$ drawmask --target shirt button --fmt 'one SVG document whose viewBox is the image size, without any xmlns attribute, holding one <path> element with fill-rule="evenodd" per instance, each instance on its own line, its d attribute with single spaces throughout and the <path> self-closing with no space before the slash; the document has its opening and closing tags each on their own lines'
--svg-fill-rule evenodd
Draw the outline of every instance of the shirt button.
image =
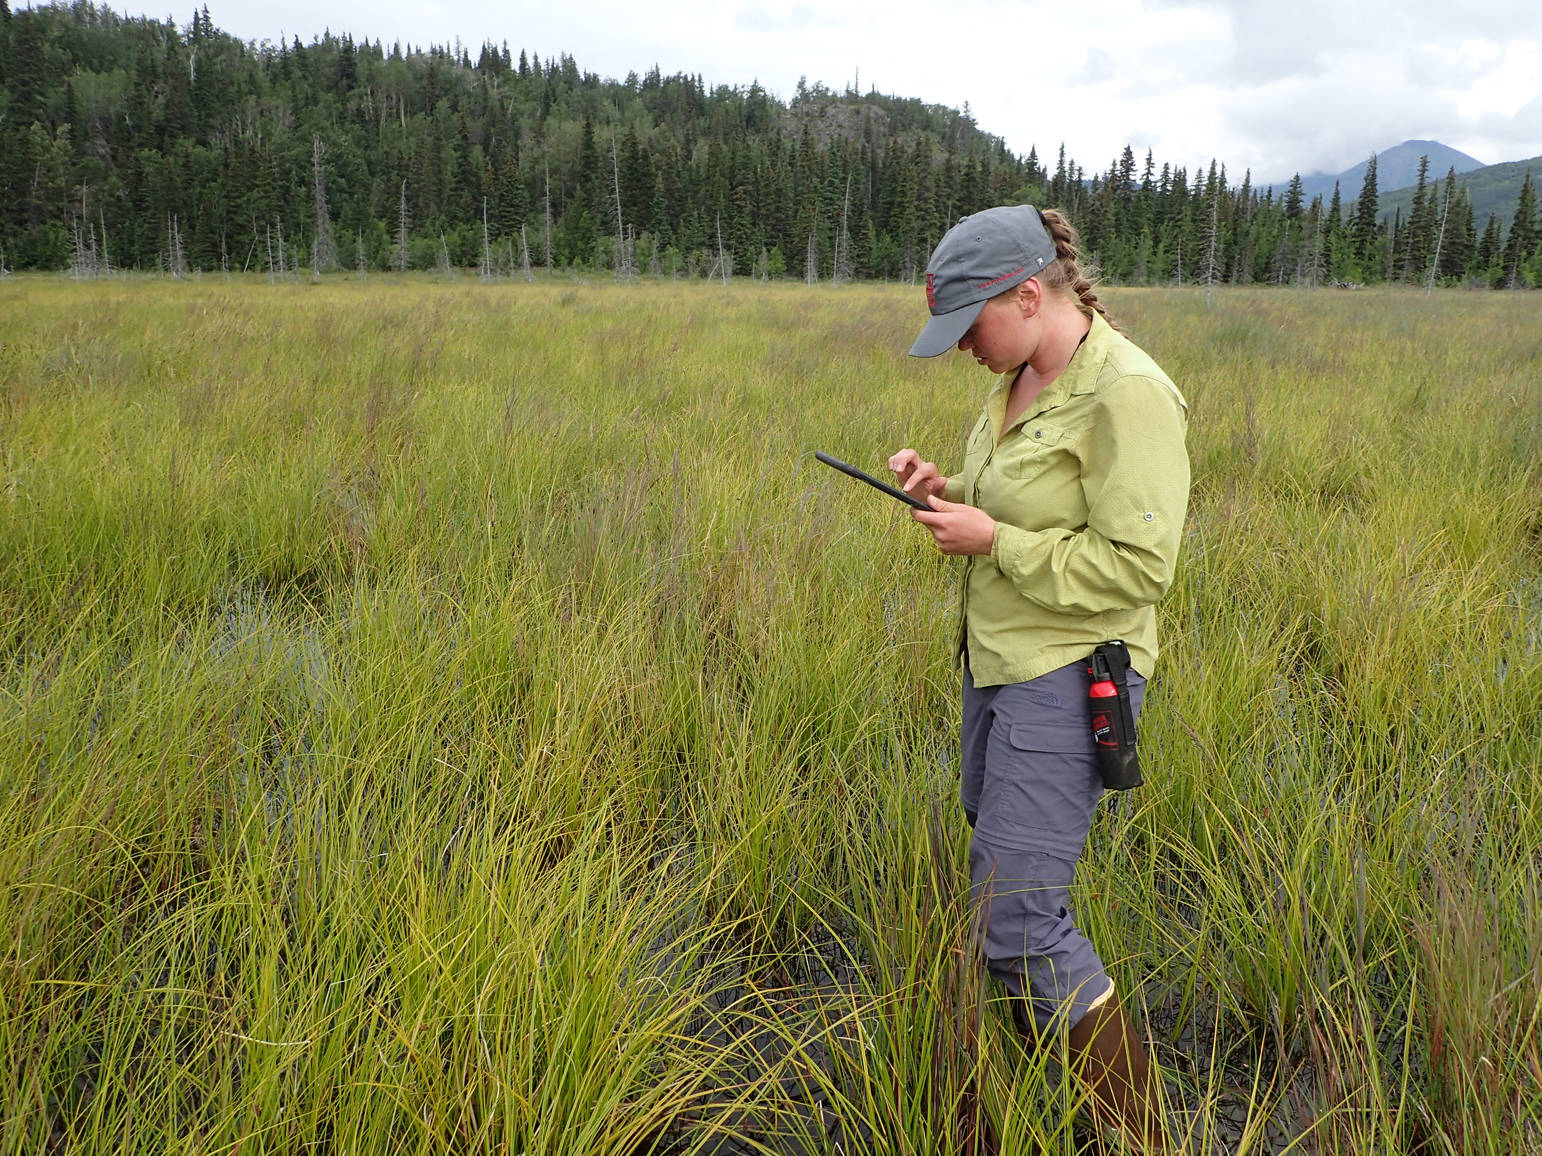
<svg viewBox="0 0 1542 1156">
<path fill-rule="evenodd" d="M 1143 514 L 1143 517 L 1146 522 L 1152 522 L 1154 519 L 1154 513 L 1148 511 Z"/>
<path fill-rule="evenodd" d="M 1035 430 L 1034 434 L 1035 438 L 1042 438 L 1042 430 Z"/>
</svg>

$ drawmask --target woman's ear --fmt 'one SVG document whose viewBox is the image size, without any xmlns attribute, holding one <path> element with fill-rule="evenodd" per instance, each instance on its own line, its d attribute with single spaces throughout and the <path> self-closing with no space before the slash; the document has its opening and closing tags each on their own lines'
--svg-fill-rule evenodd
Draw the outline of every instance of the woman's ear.
<svg viewBox="0 0 1542 1156">
<path fill-rule="evenodd" d="M 1024 318 L 1030 318 L 1036 315 L 1042 306 L 1043 296 L 1043 291 L 1042 287 L 1036 278 L 1030 278 L 1017 286 L 1017 296 L 1019 307 Z"/>
</svg>

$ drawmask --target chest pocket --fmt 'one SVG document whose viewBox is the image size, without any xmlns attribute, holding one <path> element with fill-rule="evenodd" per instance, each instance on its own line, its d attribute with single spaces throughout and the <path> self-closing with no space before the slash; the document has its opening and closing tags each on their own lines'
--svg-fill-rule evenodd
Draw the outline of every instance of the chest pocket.
<svg viewBox="0 0 1542 1156">
<path fill-rule="evenodd" d="M 1003 466 L 1003 475 L 1015 481 L 1026 481 L 1042 473 L 1056 460 L 1066 441 L 1066 432 L 1062 429 L 1030 421 L 1019 427 L 1018 435 Z"/>
</svg>

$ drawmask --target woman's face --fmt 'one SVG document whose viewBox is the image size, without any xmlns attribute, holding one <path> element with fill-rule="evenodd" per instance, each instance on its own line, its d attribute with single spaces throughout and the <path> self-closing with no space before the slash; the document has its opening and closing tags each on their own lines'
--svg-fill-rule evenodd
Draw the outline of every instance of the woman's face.
<svg viewBox="0 0 1542 1156">
<path fill-rule="evenodd" d="M 997 375 L 1016 369 L 1027 362 L 1034 349 L 1032 318 L 1036 312 L 1027 301 L 1030 296 L 1037 302 L 1036 294 L 1022 292 L 1025 288 L 1036 283 L 1029 282 L 1006 291 L 988 300 L 974 322 L 956 345 L 959 350 L 973 355 L 978 363 Z"/>
</svg>

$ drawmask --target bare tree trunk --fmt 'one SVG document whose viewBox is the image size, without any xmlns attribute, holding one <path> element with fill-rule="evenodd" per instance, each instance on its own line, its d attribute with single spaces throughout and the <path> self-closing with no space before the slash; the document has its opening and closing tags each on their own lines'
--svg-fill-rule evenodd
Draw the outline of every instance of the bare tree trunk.
<svg viewBox="0 0 1542 1156">
<path fill-rule="evenodd" d="M 337 259 L 325 190 L 322 159 L 326 150 L 318 135 L 313 135 L 313 160 L 314 234 L 313 271 L 316 276 L 337 269 Z"/>
<path fill-rule="evenodd" d="M 481 280 L 490 281 L 493 275 L 493 266 L 487 219 L 487 198 L 484 196 L 482 220 L 484 242 L 481 275 Z"/>
<path fill-rule="evenodd" d="M 522 223 L 520 229 L 522 257 L 522 268 L 524 280 L 528 282 L 533 280 L 530 263 L 530 256 L 525 224 Z"/>
<path fill-rule="evenodd" d="M 169 255 L 169 267 L 172 276 L 178 279 L 185 278 L 187 271 L 186 260 L 180 233 L 177 217 L 174 213 L 170 218 L 168 231 Z"/>
<path fill-rule="evenodd" d="M 1314 237 L 1312 253 L 1312 263 L 1309 279 L 1309 286 L 1315 290 L 1326 272 L 1323 262 L 1322 225 L 1320 211 L 1316 218 L 1314 228 Z"/>
<path fill-rule="evenodd" d="M 83 245 L 80 231 L 79 218 L 72 218 L 71 229 L 71 249 L 72 253 L 71 268 L 71 277 L 78 282 L 84 278 L 83 262 L 84 258 Z"/>
<path fill-rule="evenodd" d="M 817 229 L 811 229 L 806 253 L 805 272 L 806 286 L 811 287 L 818 283 L 819 278 L 818 271 L 818 252 Z"/>
<path fill-rule="evenodd" d="M 549 277 L 552 271 L 552 223 L 549 160 L 545 164 L 545 192 L 544 213 L 545 261 L 546 271 Z"/>
<path fill-rule="evenodd" d="M 854 274 L 850 258 L 850 243 L 848 223 L 848 216 L 851 175 L 849 172 L 843 202 L 841 226 L 838 233 L 832 271 L 832 284 L 838 285 L 853 278 Z"/>
<path fill-rule="evenodd" d="M 89 276 L 94 276 L 93 261 L 90 250 L 94 250 L 94 227 L 92 233 L 89 248 L 81 231 L 81 226 L 87 215 L 88 185 L 81 184 L 81 214 L 73 220 L 73 245 L 72 274 L 77 281 Z"/>
<path fill-rule="evenodd" d="M 406 180 L 401 183 L 399 202 L 399 214 L 395 265 L 397 273 L 404 273 L 408 266 L 408 213 L 406 195 Z"/>
<path fill-rule="evenodd" d="M 356 268 L 361 281 L 367 281 L 368 264 L 362 231 L 361 227 L 358 232 L 356 255 Z"/>
<path fill-rule="evenodd" d="M 717 258 L 711 271 L 709 271 L 708 281 L 710 281 L 714 271 L 720 273 L 723 285 L 727 285 L 731 277 L 731 259 L 724 247 L 721 232 L 720 213 L 716 218 Z"/>
<path fill-rule="evenodd" d="M 1446 226 L 1450 205 L 1450 198 L 1448 194 L 1443 210 L 1440 227 L 1437 237 L 1437 242 L 1431 264 L 1426 290 L 1426 296 L 1432 295 L 1434 282 L 1438 268 L 1439 258 L 1443 241 L 1444 230 Z"/>
<path fill-rule="evenodd" d="M 1211 200 L 1209 222 L 1207 230 L 1207 249 L 1205 269 L 1206 305 L 1212 304 L 1212 291 L 1218 271 L 1217 252 L 1219 238 L 1218 221 L 1218 211 L 1220 192 L 1218 188 Z"/>
<path fill-rule="evenodd" d="M 614 275 L 616 280 L 631 280 L 630 262 L 627 254 L 626 233 L 623 217 L 621 193 L 619 181 L 619 161 L 614 130 L 612 136 L 613 188 L 617 229 L 616 255 L 614 265 Z"/>
</svg>

